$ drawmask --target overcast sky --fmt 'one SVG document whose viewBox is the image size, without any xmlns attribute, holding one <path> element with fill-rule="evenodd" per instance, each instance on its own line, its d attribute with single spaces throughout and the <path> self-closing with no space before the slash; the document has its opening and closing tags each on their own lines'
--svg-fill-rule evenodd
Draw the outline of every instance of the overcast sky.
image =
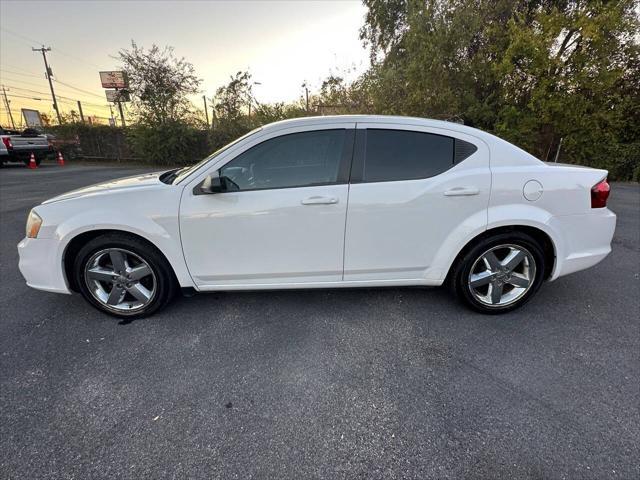
<svg viewBox="0 0 640 480">
<path fill-rule="evenodd" d="M 255 86 L 255 97 L 262 102 L 287 101 L 298 99 L 302 93 L 301 84 L 306 80 L 316 89 L 327 74 L 353 70 L 352 77 L 367 68 L 368 54 L 357 36 L 366 11 L 359 1 L 182 1 L 14 1 L 0 0 L 0 80 L 9 90 L 12 110 L 17 113 L 22 105 L 37 108 L 44 112 L 53 112 L 41 54 L 30 50 L 43 44 L 52 48 L 48 57 L 56 79 L 67 84 L 55 83 L 56 93 L 61 96 L 61 110 L 67 112 L 74 107 L 75 99 L 83 101 L 85 113 L 103 115 L 108 111 L 97 71 L 117 68 L 117 61 L 113 57 L 119 49 L 127 47 L 133 38 L 142 47 L 153 44 L 174 46 L 176 54 L 193 63 L 199 76 L 203 79 L 203 92 L 209 96 L 235 72 L 248 69 L 259 84 Z M 7 119 L 3 101 L 0 120 L 4 126 Z M 24 96 L 33 96 L 43 101 L 20 98 Z"/>
</svg>

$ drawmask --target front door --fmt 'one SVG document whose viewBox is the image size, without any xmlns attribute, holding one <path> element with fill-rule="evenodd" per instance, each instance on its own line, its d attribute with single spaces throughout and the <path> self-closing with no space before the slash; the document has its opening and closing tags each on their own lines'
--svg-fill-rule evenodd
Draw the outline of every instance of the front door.
<svg viewBox="0 0 640 480">
<path fill-rule="evenodd" d="M 218 172 L 228 189 L 221 193 L 197 195 L 188 188 L 183 194 L 180 213 L 181 234 L 184 254 L 191 275 L 198 287 L 202 289 L 258 287 L 272 285 L 290 286 L 341 281 L 343 269 L 344 233 L 348 195 L 348 178 L 353 142 L 353 123 L 336 126 L 271 136 L 245 150 L 219 168 Z"/>
</svg>

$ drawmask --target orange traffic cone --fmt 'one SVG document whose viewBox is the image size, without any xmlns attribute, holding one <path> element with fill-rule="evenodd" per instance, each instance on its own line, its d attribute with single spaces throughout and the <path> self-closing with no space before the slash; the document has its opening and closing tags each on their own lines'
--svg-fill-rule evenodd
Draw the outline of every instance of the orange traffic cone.
<svg viewBox="0 0 640 480">
<path fill-rule="evenodd" d="M 61 151 L 59 151 L 58 154 L 57 162 L 59 166 L 64 166 L 65 164 L 64 158 Z"/>
<path fill-rule="evenodd" d="M 28 167 L 30 169 L 36 169 L 37 167 L 37 166 L 33 152 L 32 152 L 30 156 Z"/>
</svg>

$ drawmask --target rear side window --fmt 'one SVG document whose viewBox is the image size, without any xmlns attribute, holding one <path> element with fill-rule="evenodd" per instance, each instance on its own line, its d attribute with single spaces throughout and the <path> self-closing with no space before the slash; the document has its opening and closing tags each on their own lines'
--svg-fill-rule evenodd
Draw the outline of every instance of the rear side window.
<svg viewBox="0 0 640 480">
<path fill-rule="evenodd" d="M 414 131 L 377 129 L 367 129 L 363 139 L 357 142 L 360 148 L 362 167 L 361 179 L 355 178 L 356 181 L 370 182 L 393 181 L 429 178 L 437 175 L 449 169 L 456 163 L 471 155 L 476 149 L 475 145 L 446 136 Z"/>
</svg>

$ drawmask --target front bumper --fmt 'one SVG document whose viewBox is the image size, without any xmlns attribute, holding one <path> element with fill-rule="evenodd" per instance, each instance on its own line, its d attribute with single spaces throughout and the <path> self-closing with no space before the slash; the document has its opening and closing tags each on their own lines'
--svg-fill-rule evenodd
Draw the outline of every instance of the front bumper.
<svg viewBox="0 0 640 480">
<path fill-rule="evenodd" d="M 591 267 L 603 260 L 611 251 L 611 242 L 614 234 L 617 219 L 615 214 L 607 208 L 603 208 L 588 214 L 553 217 L 550 224 L 554 231 L 560 232 L 562 239 L 561 244 L 556 246 L 561 248 L 556 253 L 556 264 L 550 280 L 554 280 L 559 277 Z"/>
<path fill-rule="evenodd" d="M 33 288 L 50 292 L 71 294 L 64 277 L 62 261 L 58 254 L 58 241 L 54 239 L 30 238 L 25 238 L 18 244 L 19 260 L 19 269 L 26 281 L 27 285 Z"/>
</svg>

